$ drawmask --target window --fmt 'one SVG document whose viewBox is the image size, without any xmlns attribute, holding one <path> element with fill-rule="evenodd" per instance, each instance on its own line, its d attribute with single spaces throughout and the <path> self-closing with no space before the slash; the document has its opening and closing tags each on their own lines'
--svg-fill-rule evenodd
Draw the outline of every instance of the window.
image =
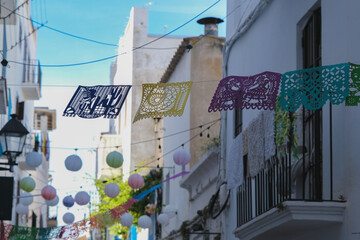
<svg viewBox="0 0 360 240">
<path fill-rule="evenodd" d="M 303 124 L 303 143 L 299 144 L 305 144 L 305 148 L 309 158 L 307 160 L 304 152 L 303 159 L 309 162 L 308 180 L 310 189 L 309 194 L 310 199 L 317 200 L 322 199 L 322 125 L 322 111 L 321 109 L 314 111 L 307 110 L 303 108 L 302 114 Z M 311 68 L 321 66 L 321 9 L 315 9 L 306 24 L 302 32 L 303 68 Z"/>
<path fill-rule="evenodd" d="M 19 102 L 17 99 L 16 112 L 18 121 L 19 120 L 23 120 L 24 114 L 24 102 Z"/>
<path fill-rule="evenodd" d="M 235 114 L 234 125 L 234 137 L 238 136 L 242 131 L 242 110 L 240 109 L 235 109 L 234 116 Z"/>
</svg>

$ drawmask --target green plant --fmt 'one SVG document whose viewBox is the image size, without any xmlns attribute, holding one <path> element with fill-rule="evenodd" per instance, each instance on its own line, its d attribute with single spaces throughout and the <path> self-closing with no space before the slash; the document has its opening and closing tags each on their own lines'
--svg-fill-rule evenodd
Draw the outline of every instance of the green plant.
<svg viewBox="0 0 360 240">
<path fill-rule="evenodd" d="M 296 133 L 296 129 L 295 125 L 297 116 L 295 112 L 289 112 L 283 109 L 280 103 L 279 96 L 276 101 L 275 118 L 275 142 L 278 147 L 278 152 L 280 156 L 284 156 L 288 150 L 286 146 L 290 138 L 292 138 L 292 144 L 291 148 L 293 156 L 298 159 L 298 136 Z"/>
<path fill-rule="evenodd" d="M 180 228 L 180 232 L 183 239 L 184 240 L 189 240 L 190 238 L 189 239 L 188 228 L 188 221 L 184 221 L 181 226 Z"/>
<path fill-rule="evenodd" d="M 215 147 L 219 147 L 220 145 L 220 138 L 218 137 L 213 137 L 215 138 L 208 139 L 208 140 L 205 144 L 205 145 L 201 147 L 201 149 L 204 153 L 208 151 L 212 148 Z"/>
</svg>

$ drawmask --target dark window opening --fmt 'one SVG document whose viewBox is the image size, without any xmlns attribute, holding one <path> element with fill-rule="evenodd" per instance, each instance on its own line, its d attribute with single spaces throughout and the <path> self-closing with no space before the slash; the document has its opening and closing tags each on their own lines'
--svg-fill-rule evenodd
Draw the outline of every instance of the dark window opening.
<svg viewBox="0 0 360 240">
<path fill-rule="evenodd" d="M 299 143 L 305 145 L 305 150 L 303 154 L 303 159 L 309 163 L 309 169 L 307 175 L 307 184 L 309 188 L 309 199 L 322 200 L 322 111 L 321 109 L 313 111 L 309 110 L 303 108 L 302 114 L 303 124 L 303 143 Z M 312 68 L 321 66 L 321 9 L 317 8 L 312 14 L 305 26 L 302 33 L 303 39 L 302 38 L 303 46 L 303 68 Z M 322 81 L 320 73 L 318 78 L 311 80 L 316 81 Z"/>
<path fill-rule="evenodd" d="M 242 131 L 242 110 L 240 109 L 235 109 L 235 113 L 233 114 L 235 114 L 234 125 L 234 137 L 238 136 Z"/>
</svg>

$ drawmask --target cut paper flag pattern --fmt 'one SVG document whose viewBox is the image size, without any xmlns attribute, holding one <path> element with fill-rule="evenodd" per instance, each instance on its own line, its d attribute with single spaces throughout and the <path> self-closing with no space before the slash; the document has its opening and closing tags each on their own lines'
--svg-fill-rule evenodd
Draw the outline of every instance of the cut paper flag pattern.
<svg viewBox="0 0 360 240">
<path fill-rule="evenodd" d="M 75 92 L 72 98 L 63 113 L 63 116 L 70 117 L 75 117 L 76 115 L 82 118 L 90 119 L 102 117 L 107 118 L 116 118 L 120 112 L 122 106 L 131 87 L 130 85 L 110 85 L 108 86 L 98 85 L 96 86 L 79 86 Z"/>
<path fill-rule="evenodd" d="M 354 63 L 349 63 L 350 65 L 350 75 L 349 90 L 349 94 L 346 99 L 346 106 L 358 106 L 358 105 L 360 102 L 360 65 L 352 64 Z"/>
<path fill-rule="evenodd" d="M 350 63 L 343 63 L 341 64 L 331 65 L 319 67 L 298 70 L 284 73 L 281 80 L 281 84 L 280 105 L 287 111 L 294 111 L 299 108 L 302 103 L 306 109 L 313 110 L 319 109 L 325 104 L 328 99 L 333 104 L 339 104 L 344 102 L 349 93 L 349 85 Z"/>
<path fill-rule="evenodd" d="M 142 85 L 142 99 L 140 105 L 133 121 L 134 122 L 138 121 L 145 118 L 171 116 L 182 116 L 192 85 L 192 81 L 187 82 L 167 83 L 145 84 Z"/>
<path fill-rule="evenodd" d="M 271 72 L 267 71 L 253 76 L 230 76 L 221 80 L 214 95 L 209 108 L 208 107 L 208 112 L 237 109 L 262 109 L 266 110 L 268 109 L 273 110 L 275 107 L 276 99 L 278 92 L 281 77 L 280 73 Z"/>
</svg>

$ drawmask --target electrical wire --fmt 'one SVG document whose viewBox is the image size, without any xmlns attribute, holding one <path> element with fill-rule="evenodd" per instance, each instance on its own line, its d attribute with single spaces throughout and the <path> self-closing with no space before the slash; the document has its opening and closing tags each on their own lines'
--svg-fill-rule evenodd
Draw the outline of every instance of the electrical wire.
<svg viewBox="0 0 360 240">
<path fill-rule="evenodd" d="M 186 144 L 190 142 L 197 137 L 201 135 L 199 134 L 209 130 L 209 128 L 216 124 L 216 123 L 221 120 L 219 119 L 215 121 L 212 124 L 206 128 L 199 133 L 195 135 L 177 147 L 171 150 L 159 157 L 155 158 L 151 161 L 145 164 L 140 166 L 136 169 L 133 169 L 135 170 L 128 172 L 130 173 L 135 172 L 139 169 L 146 167 L 155 162 L 158 161 L 168 155 L 181 147 L 182 147 Z"/>
<path fill-rule="evenodd" d="M 177 132 L 161 137 L 145 140 L 137 142 L 133 142 L 129 145 L 135 145 L 153 141 L 155 141 L 178 135 L 179 134 L 187 132 L 200 128 L 204 127 L 210 124 L 213 124 L 209 126 L 211 126 L 215 123 L 219 121 L 220 121 L 220 119 L 216 119 L 216 120 L 211 121 L 197 126 L 192 128 L 187 129 Z M 89 147 L 79 148 L 75 147 L 70 148 L 64 147 L 54 147 L 52 146 L 49 148 L 54 149 L 74 150 L 94 150 L 99 149 L 114 148 L 118 148 L 122 146 L 123 145 L 115 145 L 117 146 L 99 147 Z M 25 146 L 29 146 L 34 147 L 32 144 L 28 144 Z M 44 146 L 40 146 L 39 144 L 39 148 Z"/>
<path fill-rule="evenodd" d="M 153 43 L 158 41 L 163 38 L 173 33 L 182 28 L 200 16 L 219 3 L 222 0 L 217 0 L 217 1 L 201 12 L 195 16 L 178 27 L 167 33 L 162 35 L 161 36 L 150 41 L 137 47 L 134 47 L 130 52 L 132 52 L 145 47 Z M 89 61 L 76 63 L 66 64 L 50 64 L 40 65 L 43 67 L 70 67 L 84 65 L 100 62 L 115 58 L 121 55 L 128 54 L 129 52 L 123 52 L 121 53 L 107 57 Z M 10 62 L 17 64 L 26 65 L 32 65 L 34 64 L 21 62 L 10 60 L 7 61 Z M 30 20 L 35 23 L 40 24 L 30 18 L 27 18 Z M 14 13 L 18 15 L 20 14 Z"/>
</svg>

